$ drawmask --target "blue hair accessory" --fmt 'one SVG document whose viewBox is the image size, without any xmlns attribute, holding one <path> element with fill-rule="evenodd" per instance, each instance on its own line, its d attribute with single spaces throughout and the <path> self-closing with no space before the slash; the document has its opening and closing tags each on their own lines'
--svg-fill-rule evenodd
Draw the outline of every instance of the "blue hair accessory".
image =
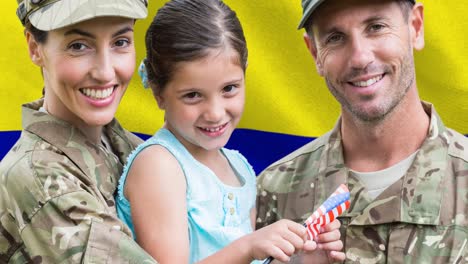
<svg viewBox="0 0 468 264">
<path fill-rule="evenodd" d="M 141 78 L 143 86 L 145 89 L 149 88 L 149 85 L 147 72 L 146 67 L 144 61 L 147 59 L 145 58 L 140 64 L 138 69 L 138 73 Z"/>
</svg>

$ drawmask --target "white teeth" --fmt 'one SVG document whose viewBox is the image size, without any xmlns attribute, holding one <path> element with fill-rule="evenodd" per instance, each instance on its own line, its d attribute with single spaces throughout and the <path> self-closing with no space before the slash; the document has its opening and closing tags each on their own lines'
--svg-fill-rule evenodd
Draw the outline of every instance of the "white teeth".
<svg viewBox="0 0 468 264">
<path fill-rule="evenodd" d="M 201 128 L 204 130 L 210 132 L 217 132 L 222 129 L 222 126 L 214 128 Z"/>
<path fill-rule="evenodd" d="M 111 88 L 103 89 L 104 90 L 100 89 L 98 90 L 86 88 L 87 89 L 80 89 L 81 92 L 85 95 L 94 99 L 104 99 L 110 96 L 112 93 L 114 89 L 114 87 L 109 87 Z"/>
<path fill-rule="evenodd" d="M 384 76 L 380 75 L 365 81 L 353 82 L 351 83 L 355 86 L 362 87 L 366 87 L 371 85 L 377 82 L 382 79 L 382 77 Z"/>
</svg>

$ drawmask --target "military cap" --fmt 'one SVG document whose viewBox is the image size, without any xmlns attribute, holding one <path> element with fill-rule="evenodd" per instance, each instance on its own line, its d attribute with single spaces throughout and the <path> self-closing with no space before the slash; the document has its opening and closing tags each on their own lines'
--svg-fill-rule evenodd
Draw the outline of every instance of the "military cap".
<svg viewBox="0 0 468 264">
<path fill-rule="evenodd" d="M 317 8 L 320 4 L 321 4 L 326 0 L 302 0 L 303 15 L 299 24 L 298 29 L 300 29 L 304 27 L 304 25 L 311 15 Z M 414 4 L 415 2 L 415 0 L 407 0 Z"/>
<path fill-rule="evenodd" d="M 57 29 L 97 17 L 108 16 L 116 16 L 137 19 L 145 18 L 147 15 L 147 10 L 148 0 L 17 0 L 18 4 L 17 15 L 24 26 L 28 20 L 34 27 L 44 31 Z"/>
</svg>

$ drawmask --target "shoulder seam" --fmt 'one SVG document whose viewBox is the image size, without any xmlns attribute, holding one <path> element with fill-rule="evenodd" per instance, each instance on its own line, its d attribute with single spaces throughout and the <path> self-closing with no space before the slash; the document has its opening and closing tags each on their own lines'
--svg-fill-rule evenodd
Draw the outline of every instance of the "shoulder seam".
<svg viewBox="0 0 468 264">
<path fill-rule="evenodd" d="M 459 158 L 465 161 L 466 162 L 468 162 L 468 138 L 456 131 L 452 129 L 448 128 L 447 129 L 453 136 L 452 135 L 449 142 L 448 151 L 448 155 L 452 156 L 453 157 Z M 457 146 L 458 142 L 461 140 L 463 144 L 461 146 Z M 462 148 L 464 149 L 460 149 L 460 147 Z"/>
</svg>

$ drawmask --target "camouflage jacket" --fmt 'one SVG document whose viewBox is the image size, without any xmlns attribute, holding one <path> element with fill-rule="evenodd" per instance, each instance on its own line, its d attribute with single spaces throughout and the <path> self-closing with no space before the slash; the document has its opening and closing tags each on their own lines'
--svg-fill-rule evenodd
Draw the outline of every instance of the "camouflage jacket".
<svg viewBox="0 0 468 264">
<path fill-rule="evenodd" d="M 269 167 L 259 176 L 257 207 L 258 212 L 257 229 L 284 217 L 301 223 L 342 183 L 347 183 L 351 193 L 351 207 L 340 219 L 342 224 L 341 233 L 346 255 L 346 263 L 468 263 L 468 139 L 456 132 L 445 127 L 431 105 L 422 103 L 431 119 L 430 130 L 413 163 L 405 175 L 374 200 L 370 198 L 365 187 L 344 165 L 339 124 L 330 132 L 297 150 Z"/>
<path fill-rule="evenodd" d="M 0 263 L 154 263 L 151 257 L 135 243 L 128 228 L 117 218 L 113 195 L 127 155 L 141 142 L 137 137 L 126 131 L 114 120 L 104 128 L 114 150 L 113 154 L 105 148 L 89 142 L 78 129 L 45 113 L 37 111 L 43 102 L 40 100 L 23 106 L 23 130 L 19 140 L 0 163 Z"/>
</svg>

